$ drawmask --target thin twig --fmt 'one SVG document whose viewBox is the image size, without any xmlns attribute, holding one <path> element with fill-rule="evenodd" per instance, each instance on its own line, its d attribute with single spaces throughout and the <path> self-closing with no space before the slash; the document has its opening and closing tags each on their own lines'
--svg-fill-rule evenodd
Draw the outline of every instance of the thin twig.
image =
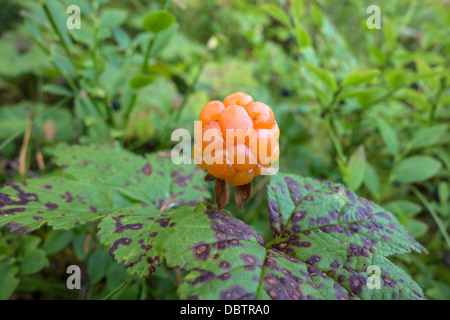
<svg viewBox="0 0 450 320">
<path fill-rule="evenodd" d="M 178 286 L 177 282 L 172 276 L 164 263 L 160 263 L 162 264 L 160 265 L 163 270 L 168 277 L 168 278 L 172 283 L 173 284 L 176 286 Z"/>
<path fill-rule="evenodd" d="M 64 38 L 56 24 L 56 23 L 47 5 L 44 3 L 43 7 L 46 15 L 54 31 L 55 31 L 59 38 L 61 42 L 61 43 L 70 59 L 71 60 L 73 60 L 73 57 L 71 52 Z"/>
<path fill-rule="evenodd" d="M 116 293 L 124 287 L 127 283 L 127 281 L 123 283 L 120 286 L 114 290 L 101 300 L 107 300 Z"/>
<path fill-rule="evenodd" d="M 160 207 L 159 210 L 162 211 L 166 210 L 169 205 L 175 201 L 177 197 L 175 196 L 173 196 Z"/>
<path fill-rule="evenodd" d="M 177 285 L 178 287 L 181 283 L 183 279 L 181 272 L 181 270 L 177 268 L 176 270 L 175 268 L 176 278 L 177 276 L 178 285 Z"/>
<path fill-rule="evenodd" d="M 38 164 L 39 170 L 42 171 L 46 171 L 46 169 L 44 159 L 42 153 L 41 147 L 38 141 L 36 139 L 36 160 Z M 32 126 L 28 127 L 31 128 L 31 127 Z"/>
<path fill-rule="evenodd" d="M 32 122 L 27 124 L 25 127 L 20 129 L 11 135 L 0 144 L 0 151 L 4 148 L 15 139 L 18 137 L 31 126 L 38 120 L 48 115 L 53 111 L 57 109 L 63 105 L 68 101 L 70 100 L 70 97 L 59 100 L 53 107 L 52 107 L 46 112 L 41 113 L 41 114 L 34 118 Z"/>
<path fill-rule="evenodd" d="M 450 238 L 444 225 L 442 221 L 436 212 L 433 207 L 426 198 L 415 186 L 411 185 L 410 184 L 410 188 L 421 201 L 423 204 L 427 209 L 435 221 L 446 242 L 448 247 L 450 248 Z"/>
<path fill-rule="evenodd" d="M 28 148 L 30 138 L 31 134 L 31 125 L 30 125 L 32 121 L 30 113 L 27 113 L 27 121 L 29 125 L 26 130 L 25 133 L 20 153 L 19 160 L 19 174 L 23 176 L 26 174 L 26 156 Z"/>
</svg>

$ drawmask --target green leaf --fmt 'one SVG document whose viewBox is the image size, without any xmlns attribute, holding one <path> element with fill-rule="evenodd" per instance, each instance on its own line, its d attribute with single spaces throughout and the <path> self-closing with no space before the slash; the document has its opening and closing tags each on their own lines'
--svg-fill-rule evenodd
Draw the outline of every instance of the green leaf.
<svg viewBox="0 0 450 320">
<path fill-rule="evenodd" d="M 450 287 L 448 284 L 439 282 L 435 284 L 434 285 L 434 286 L 426 291 L 426 295 L 431 298 L 437 300 L 449 300 L 450 298 Z"/>
<path fill-rule="evenodd" d="M 129 48 L 131 41 L 130 37 L 127 32 L 123 29 L 119 27 L 115 27 L 117 28 L 113 28 L 112 33 L 113 31 L 113 36 L 115 40 L 122 48 L 127 49 Z"/>
<path fill-rule="evenodd" d="M 285 27 L 290 28 L 291 28 L 291 24 L 290 19 L 286 12 L 283 10 L 278 6 L 274 4 L 264 4 L 263 6 L 262 4 L 262 9 L 273 18 L 277 20 L 282 23 Z"/>
<path fill-rule="evenodd" d="M 139 75 L 135 76 L 130 80 L 129 85 L 135 89 L 139 89 L 146 86 L 150 84 L 154 81 L 154 78 L 149 76 L 142 75 Z"/>
<path fill-rule="evenodd" d="M 359 146 L 352 155 L 349 159 L 346 168 L 347 174 L 345 177 L 347 187 L 355 192 L 359 188 L 363 181 L 364 180 L 366 164 L 366 159 L 365 150 L 363 146 Z"/>
<path fill-rule="evenodd" d="M 347 75 L 345 77 L 343 81 L 343 86 L 351 86 L 372 82 L 380 73 L 381 72 L 377 69 L 370 69 L 366 70 L 358 70 L 354 71 Z"/>
<path fill-rule="evenodd" d="M 0 261 L 0 300 L 4 300 L 8 298 L 14 291 L 19 284 L 19 280 L 15 276 L 18 272 L 18 268 L 13 265 L 12 261 L 8 259 L 9 260 Z"/>
<path fill-rule="evenodd" d="M 435 76 L 439 75 L 439 72 L 435 73 L 433 69 L 428 65 L 426 61 L 417 56 L 415 60 L 416 67 L 418 71 L 418 74 L 414 80 L 424 79 L 425 83 L 432 88 L 432 89 L 437 90 L 439 86 L 439 81 L 437 77 Z M 420 75 L 424 75 L 424 77 L 420 77 Z"/>
<path fill-rule="evenodd" d="M 407 158 L 403 160 L 395 167 L 393 172 L 396 179 L 403 183 L 407 183 L 420 182 L 428 179 L 432 177 L 438 173 L 441 168 L 441 163 L 437 160 L 430 156 L 422 155 L 415 155 Z"/>
<path fill-rule="evenodd" d="M 3 106 L 0 109 L 0 139 L 5 139 L 16 132 L 20 130 L 24 130 L 28 125 L 27 116 L 27 109 L 25 105 L 14 105 L 10 106 Z"/>
<path fill-rule="evenodd" d="M 447 129 L 447 126 L 442 124 L 443 125 L 437 125 L 420 129 L 420 130 L 415 133 L 411 141 L 411 146 L 413 149 L 431 146 L 439 142 L 439 140 L 445 133 Z"/>
<path fill-rule="evenodd" d="M 380 194 L 380 183 L 379 178 L 374 168 L 368 163 L 366 163 L 366 167 L 364 173 L 364 184 L 375 197 L 378 198 Z"/>
<path fill-rule="evenodd" d="M 298 259 L 305 261 L 313 255 L 323 258 L 314 266 L 334 279 L 341 277 L 344 281 L 338 282 L 345 287 L 352 289 L 352 275 L 362 276 L 361 280 L 364 284 L 366 276 L 364 266 L 373 265 L 380 267 L 382 273 L 393 266 L 386 257 L 396 254 L 409 253 L 413 251 L 421 252 L 425 249 L 416 242 L 394 216 L 379 206 L 363 198 L 358 197 L 352 192 L 339 185 L 324 181 L 290 175 L 276 175 L 271 177 L 271 182 L 268 187 L 269 207 L 272 230 L 276 237 L 274 247 L 293 256 Z M 405 273 L 401 277 L 402 270 L 394 266 L 395 270 L 391 269 L 392 274 L 386 278 L 395 279 L 395 284 L 391 288 L 385 283 L 380 290 L 371 290 L 364 286 L 358 286 L 356 296 L 363 299 L 378 299 L 382 297 L 388 299 L 400 297 L 418 298 L 422 296 L 421 291 L 413 281 L 408 284 L 399 281 L 399 278 L 410 279 Z"/>
<path fill-rule="evenodd" d="M 309 35 L 301 26 L 297 25 L 295 28 L 295 34 L 297 42 L 300 47 L 305 47 L 311 45 L 311 39 Z"/>
<path fill-rule="evenodd" d="M 385 120 L 380 117 L 377 117 L 376 122 L 377 122 L 378 130 L 379 130 L 383 140 L 390 153 L 394 156 L 398 154 L 399 150 L 399 144 L 396 132 L 395 132 L 394 128 L 389 125 Z"/>
<path fill-rule="evenodd" d="M 49 255 L 56 253 L 65 248 L 69 245 L 73 238 L 73 232 L 72 230 L 64 231 L 60 230 L 56 230 L 56 231 L 51 232 L 47 238 L 44 244 L 44 248 L 45 252 Z"/>
<path fill-rule="evenodd" d="M 196 299 L 246 300 L 259 299 L 297 299 L 317 298 L 321 297 L 320 293 L 308 272 L 306 264 L 292 257 L 273 248 L 265 248 L 263 239 L 254 229 L 237 219 L 209 210 L 205 207 L 199 206 L 196 211 L 186 216 L 182 223 L 175 226 L 172 237 L 167 241 L 166 254 L 168 265 L 186 269 L 188 273 L 179 289 L 181 298 Z M 282 286 L 289 283 L 288 287 Z"/>
<path fill-rule="evenodd" d="M 421 252 L 425 249 L 413 239 L 399 222 L 392 215 L 373 203 L 356 195 L 342 186 L 330 182 L 290 175 L 277 174 L 272 176 L 268 191 L 271 226 L 275 238 L 267 244 L 255 230 L 238 219 L 214 211 L 204 205 L 191 212 L 185 212 L 182 220 L 174 226 L 165 246 L 165 255 L 169 266 L 182 268 L 188 272 L 179 288 L 180 298 L 201 299 L 417 299 L 424 298 L 421 289 L 403 270 L 390 262 L 387 257 L 396 254 L 409 253 L 413 251 Z M 379 266 L 381 273 L 381 288 L 376 290 L 366 287 L 370 275 L 367 269 L 370 265 Z"/>
<path fill-rule="evenodd" d="M 49 261 L 44 250 L 37 248 L 31 248 L 27 249 L 21 258 L 21 262 L 19 266 L 20 274 L 27 275 L 35 273 L 49 266 Z"/>
<path fill-rule="evenodd" d="M 150 56 L 153 57 L 157 56 L 170 42 L 171 40 L 175 35 L 177 31 L 177 28 L 175 24 L 157 34 L 150 52 Z"/>
<path fill-rule="evenodd" d="M 201 172 L 195 165 L 176 166 L 169 158 L 155 154 L 149 155 L 145 158 L 126 151 L 116 144 L 76 146 L 60 146 L 53 149 L 57 164 L 63 168 L 64 178 L 57 177 L 26 180 L 20 183 L 8 182 L 0 187 L 0 226 L 6 225 L 14 232 L 28 232 L 41 226 L 46 223 L 55 229 L 69 229 L 79 224 L 103 219 L 106 214 L 134 203 L 142 203 L 157 209 L 183 205 L 193 205 L 210 196 L 204 184 Z"/>
<path fill-rule="evenodd" d="M 172 25 L 174 22 L 175 24 L 176 19 L 172 14 L 166 11 L 159 11 L 150 14 L 146 16 L 143 22 L 143 27 L 147 30 L 153 33 L 157 33 L 166 29 Z"/>
<path fill-rule="evenodd" d="M 336 100 L 339 101 L 350 98 L 356 98 L 360 106 L 365 106 L 376 101 L 380 101 L 386 96 L 386 92 L 384 89 L 376 88 L 371 88 L 367 89 L 361 89 L 345 90 L 339 94 Z"/>
<path fill-rule="evenodd" d="M 88 264 L 88 271 L 92 284 L 96 284 L 106 275 L 108 268 L 110 260 L 107 253 L 104 252 L 100 250 L 93 252 L 93 254 L 89 257 Z"/>
<path fill-rule="evenodd" d="M 420 111 L 424 111 L 429 112 L 430 110 L 430 106 L 427 100 L 424 95 L 415 90 L 413 90 L 409 88 L 403 88 L 397 92 L 394 96 L 395 98 L 399 100 L 403 100 L 415 107 Z"/>
<path fill-rule="evenodd" d="M 140 277 L 146 277 L 152 274 L 162 260 L 165 243 L 174 225 L 178 223 L 191 209 L 188 207 L 183 207 L 170 211 L 169 213 L 163 212 L 154 207 L 143 204 L 135 204 L 113 212 L 104 219 L 99 225 L 99 233 L 100 241 L 109 248 L 109 254 L 125 268 L 131 276 L 136 274 Z"/>
<path fill-rule="evenodd" d="M 118 27 L 123 24 L 126 20 L 127 16 L 127 11 L 122 9 L 106 9 L 101 13 L 100 20 L 100 27 L 109 29 Z"/>
<path fill-rule="evenodd" d="M 422 209 L 423 208 L 419 205 L 411 201 L 405 200 L 395 200 L 384 205 L 385 209 L 395 214 L 400 213 L 406 216 L 407 217 L 411 218 L 418 214 Z"/>
<path fill-rule="evenodd" d="M 87 254 L 88 254 L 92 247 L 93 243 L 91 239 L 90 240 L 91 236 L 87 234 L 78 234 L 74 237 L 73 244 L 73 248 L 76 255 L 79 260 L 84 260 Z"/>
<path fill-rule="evenodd" d="M 421 221 L 419 221 L 415 219 L 410 219 L 408 222 L 408 229 L 412 236 L 416 238 L 423 237 L 421 236 L 425 235 L 428 230 L 428 228 L 427 224 Z"/>
<path fill-rule="evenodd" d="M 332 74 L 324 69 L 313 65 L 308 63 L 303 63 L 303 66 L 329 87 L 333 92 L 337 89 L 337 85 L 335 80 Z"/>
<path fill-rule="evenodd" d="M 368 46 L 368 50 L 373 59 L 379 65 L 383 65 L 385 64 L 387 59 L 386 56 L 378 46 Z"/>
<path fill-rule="evenodd" d="M 384 79 L 390 88 L 396 88 L 406 84 L 408 81 L 409 74 L 406 71 L 406 69 L 388 69 L 385 73 Z"/>
<path fill-rule="evenodd" d="M 65 96 L 69 97 L 73 95 L 73 93 L 69 90 L 61 86 L 54 84 L 47 84 L 43 86 L 43 91 L 48 92 L 55 95 L 61 96 Z"/>
<path fill-rule="evenodd" d="M 107 288 L 108 292 L 111 292 L 116 289 L 122 284 L 127 281 L 129 281 L 132 279 L 122 267 L 117 264 L 113 263 L 111 264 L 110 264 L 107 271 L 106 278 Z M 121 291 L 119 291 L 117 295 L 113 296 L 114 297 L 120 297 L 121 293 Z"/>
</svg>

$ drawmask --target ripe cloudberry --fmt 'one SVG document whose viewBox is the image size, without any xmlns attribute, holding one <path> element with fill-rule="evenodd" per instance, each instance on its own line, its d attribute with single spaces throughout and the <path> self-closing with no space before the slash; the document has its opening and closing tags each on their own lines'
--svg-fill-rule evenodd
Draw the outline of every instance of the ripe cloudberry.
<svg viewBox="0 0 450 320">
<path fill-rule="evenodd" d="M 242 204 L 250 194 L 250 182 L 257 176 L 265 172 L 279 158 L 279 149 L 278 140 L 280 131 L 271 108 L 262 102 L 257 102 L 248 94 L 240 92 L 235 92 L 226 97 L 222 102 L 217 100 L 211 101 L 204 106 L 200 113 L 199 118 L 201 125 L 196 127 L 195 144 L 193 149 L 195 162 L 200 168 L 208 170 L 208 181 L 213 175 L 216 179 L 224 180 L 229 184 L 236 186 L 235 197 Z M 226 194 L 223 190 L 229 186 L 224 187 L 221 182 L 220 188 L 215 188 Z M 239 195 L 236 195 L 236 190 L 241 190 Z"/>
</svg>

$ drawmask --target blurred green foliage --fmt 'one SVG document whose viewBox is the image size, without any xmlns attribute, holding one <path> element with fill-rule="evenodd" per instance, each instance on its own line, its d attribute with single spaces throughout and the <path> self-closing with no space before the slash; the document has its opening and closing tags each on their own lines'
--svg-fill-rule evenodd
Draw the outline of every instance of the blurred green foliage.
<svg viewBox="0 0 450 320">
<path fill-rule="evenodd" d="M 0 2 L 3 25 L 0 37 L 0 182 L 38 176 L 59 174 L 48 161 L 52 148 L 59 142 L 83 144 L 117 140 L 129 150 L 137 153 L 166 150 L 172 146 L 170 135 L 173 129 L 183 127 L 193 131 L 192 122 L 207 101 L 224 97 L 233 91 L 243 91 L 273 107 L 281 131 L 280 162 L 282 171 L 341 182 L 361 195 L 377 202 L 396 215 L 413 236 L 427 248 L 430 254 L 395 258 L 421 286 L 429 299 L 450 299 L 449 181 L 450 171 L 449 133 L 450 107 L 450 11 L 448 2 L 438 0 L 412 1 L 322 1 L 292 0 L 268 1 L 208 0 L 116 1 L 112 0 L 76 1 L 81 10 L 81 29 L 68 30 L 66 9 L 73 0 L 21 0 Z M 175 271 L 160 269 L 147 281 L 132 279 L 104 253 L 91 234 L 90 227 L 80 227 L 68 235 L 47 229 L 20 238 L 2 231 L 0 242 L 0 298 L 102 298 L 127 281 L 127 285 L 111 298 L 176 298 Z M 265 177 L 254 183 L 254 197 L 237 215 L 266 236 L 270 231 L 260 209 L 266 206 Z M 65 288 L 65 266 L 79 263 L 89 276 L 88 290 L 73 292 Z M 368 5 L 377 4 L 381 7 L 381 29 L 369 30 L 366 25 Z"/>
</svg>

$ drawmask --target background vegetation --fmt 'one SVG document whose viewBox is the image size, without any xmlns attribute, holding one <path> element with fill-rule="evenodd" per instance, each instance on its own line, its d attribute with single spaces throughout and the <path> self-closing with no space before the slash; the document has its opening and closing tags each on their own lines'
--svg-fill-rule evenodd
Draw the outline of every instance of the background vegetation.
<svg viewBox="0 0 450 320">
<path fill-rule="evenodd" d="M 0 1 L 0 14 L 3 25 L 0 34 L 0 183 L 42 176 L 57 176 L 62 174 L 49 159 L 57 144 L 86 144 L 116 140 L 130 152 L 143 153 L 168 150 L 172 145 L 170 135 L 173 129 L 183 127 L 193 131 L 193 123 L 204 104 L 210 100 L 223 98 L 232 92 L 243 91 L 273 107 L 281 131 L 280 146 L 280 164 L 282 171 L 339 182 L 361 195 L 380 204 L 395 215 L 418 241 L 425 246 L 430 254 L 403 256 L 394 260 L 420 284 L 428 299 L 450 299 L 449 181 L 450 173 L 449 133 L 450 107 L 449 55 L 450 51 L 450 4 L 443 0 L 403 1 L 299 1 L 176 0 L 171 1 L 59 0 Z M 43 228 L 20 237 L 0 228 L 0 298 L 23 299 L 102 298 L 128 280 L 128 285 L 111 298 L 128 299 L 148 298 L 176 299 L 177 273 L 160 267 L 149 280 L 131 279 L 122 268 L 112 261 L 95 239 L 95 226 L 85 225 L 66 232 Z M 268 177 L 259 177 L 253 183 L 254 195 L 242 210 L 229 205 L 240 219 L 253 226 L 266 238 L 271 234 L 266 217 L 267 198 L 264 189 Z M 176 22 L 163 31 L 144 29 L 146 15 L 164 8 L 175 16 Z M 86 275 L 82 291 L 67 291 L 65 267 L 71 264 L 79 264 Z M 72 4 L 81 6 L 81 30 L 66 29 L 66 7 Z M 373 3 L 381 7 L 381 30 L 368 30 L 366 8 Z"/>
</svg>

